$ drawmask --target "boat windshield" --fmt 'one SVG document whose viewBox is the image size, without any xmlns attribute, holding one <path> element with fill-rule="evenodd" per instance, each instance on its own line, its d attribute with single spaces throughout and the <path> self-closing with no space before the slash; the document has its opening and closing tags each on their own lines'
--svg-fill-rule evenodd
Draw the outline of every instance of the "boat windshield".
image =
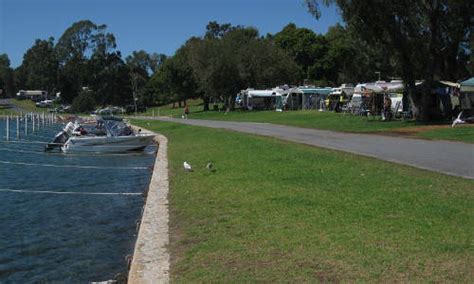
<svg viewBox="0 0 474 284">
<path fill-rule="evenodd" d="M 104 120 L 103 123 L 108 135 L 113 136 L 125 136 L 132 135 L 133 133 L 132 129 L 125 123 L 123 121 L 109 120 Z"/>
</svg>

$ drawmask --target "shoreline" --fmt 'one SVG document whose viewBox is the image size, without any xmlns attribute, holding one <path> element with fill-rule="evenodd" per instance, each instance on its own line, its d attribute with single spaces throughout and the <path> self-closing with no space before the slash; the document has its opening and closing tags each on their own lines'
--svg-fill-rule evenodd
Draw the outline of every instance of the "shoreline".
<svg viewBox="0 0 474 284">
<path fill-rule="evenodd" d="M 138 234 L 128 275 L 128 283 L 169 283 L 169 278 L 170 256 L 167 247 L 169 243 L 169 227 L 168 198 L 169 184 L 168 177 L 167 138 L 160 134 L 156 133 L 155 141 L 158 143 L 158 150 L 150 183 Z"/>
</svg>

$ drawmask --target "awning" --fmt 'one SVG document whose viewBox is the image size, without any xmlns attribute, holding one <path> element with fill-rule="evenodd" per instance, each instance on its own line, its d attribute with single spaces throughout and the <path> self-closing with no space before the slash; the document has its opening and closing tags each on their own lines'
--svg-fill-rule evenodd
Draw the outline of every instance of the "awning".
<svg viewBox="0 0 474 284">
<path fill-rule="evenodd" d="M 461 88 L 461 92 L 474 92 L 474 77 L 473 77 L 469 79 L 460 83 Z"/>
<path fill-rule="evenodd" d="M 318 94 L 323 95 L 327 95 L 332 92 L 333 88 L 327 87 L 325 88 L 299 88 L 305 95 Z"/>
<path fill-rule="evenodd" d="M 278 91 L 274 90 L 249 90 L 248 93 L 249 97 L 270 97 L 278 95 L 281 95 Z"/>
<path fill-rule="evenodd" d="M 440 83 L 442 83 L 444 85 L 451 87 L 459 88 L 460 86 L 460 84 L 448 81 L 440 81 Z"/>
</svg>

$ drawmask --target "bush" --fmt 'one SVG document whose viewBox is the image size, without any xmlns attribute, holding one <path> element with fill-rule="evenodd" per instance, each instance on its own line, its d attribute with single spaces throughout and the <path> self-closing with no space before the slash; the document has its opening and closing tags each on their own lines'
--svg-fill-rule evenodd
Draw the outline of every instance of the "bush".
<svg viewBox="0 0 474 284">
<path fill-rule="evenodd" d="M 73 99 L 72 105 L 71 108 L 72 112 L 76 113 L 81 112 L 81 113 L 93 111 L 95 109 L 96 103 L 92 93 L 88 92 L 81 92 L 77 97 Z"/>
</svg>

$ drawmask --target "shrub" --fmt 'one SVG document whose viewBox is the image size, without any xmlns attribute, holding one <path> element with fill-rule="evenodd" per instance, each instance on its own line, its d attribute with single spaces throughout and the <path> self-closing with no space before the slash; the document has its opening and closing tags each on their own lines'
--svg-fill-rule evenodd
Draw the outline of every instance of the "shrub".
<svg viewBox="0 0 474 284">
<path fill-rule="evenodd" d="M 89 112 L 94 110 L 96 105 L 96 102 L 91 92 L 82 92 L 75 98 L 74 98 L 72 103 L 71 110 L 76 113 L 79 112 Z"/>
</svg>

